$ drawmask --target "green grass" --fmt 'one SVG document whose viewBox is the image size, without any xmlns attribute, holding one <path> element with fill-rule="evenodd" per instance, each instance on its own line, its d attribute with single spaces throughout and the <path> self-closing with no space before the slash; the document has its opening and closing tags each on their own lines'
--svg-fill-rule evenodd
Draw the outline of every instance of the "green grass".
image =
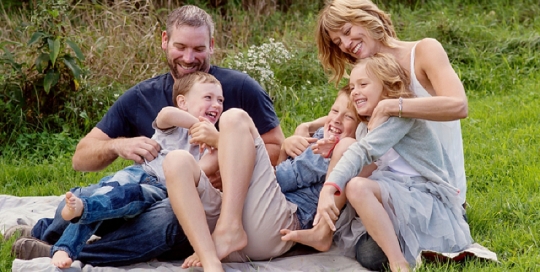
<svg viewBox="0 0 540 272">
<path fill-rule="evenodd" d="M 540 107 L 537 102 L 540 98 L 540 19 L 540 8 L 535 1 L 452 1 L 391 1 L 381 6 L 391 14 L 399 37 L 404 40 L 414 40 L 426 37 L 436 38 L 443 44 L 456 71 L 464 83 L 469 99 L 469 116 L 462 121 L 462 127 L 468 186 L 468 214 L 472 235 L 475 241 L 497 253 L 500 264 L 473 260 L 460 264 L 427 264 L 417 271 L 538 271 L 540 267 L 540 211 L 540 170 L 539 163 Z M 298 5 L 293 5 L 288 13 L 276 12 L 265 17 L 239 8 L 229 8 L 222 18 L 214 11 L 218 36 L 216 40 L 218 49 L 213 59 L 216 64 L 224 63 L 228 56 L 247 51 L 250 45 L 260 45 L 267 42 L 270 37 L 282 42 L 295 57 L 283 65 L 272 67 L 280 86 L 271 91 L 285 134 L 290 136 L 297 124 L 326 114 L 336 92 L 334 87 L 329 85 L 317 59 L 313 30 L 319 4 L 300 1 Z M 84 91 L 96 97 L 110 97 L 112 93 L 119 93 L 141 80 L 164 71 L 163 56 L 158 43 L 162 17 L 156 15 L 164 10 L 150 11 L 145 17 L 126 7 L 96 7 L 76 5 L 76 14 L 70 26 L 76 41 L 80 43 L 87 58 L 85 65 L 89 72 Z M 102 177 L 126 166 L 130 162 L 118 161 L 99 173 L 82 173 L 71 170 L 71 158 L 76 144 L 85 131 L 68 130 L 75 120 L 67 120 L 63 133 L 26 130 L 23 134 L 11 131 L 0 131 L 0 143 L 10 143 L 0 146 L 0 193 L 19 196 L 60 195 L 72 187 L 95 183 Z M 24 43 L 28 38 L 20 26 L 29 16 L 24 12 L 20 14 L 11 13 L 0 16 L 0 36 L 2 40 Z M 84 109 L 93 117 L 85 119 L 90 128 L 99 120 L 95 113 L 103 112 L 113 101 L 99 99 L 87 108 L 74 104 L 73 108 Z M 10 271 L 13 258 L 8 254 L 13 241 L 0 240 L 0 271 Z M 31 59 L 26 60 L 23 49 L 18 56 L 20 61 L 31 63 Z M 0 87 L 4 70 L 0 69 Z"/>
</svg>

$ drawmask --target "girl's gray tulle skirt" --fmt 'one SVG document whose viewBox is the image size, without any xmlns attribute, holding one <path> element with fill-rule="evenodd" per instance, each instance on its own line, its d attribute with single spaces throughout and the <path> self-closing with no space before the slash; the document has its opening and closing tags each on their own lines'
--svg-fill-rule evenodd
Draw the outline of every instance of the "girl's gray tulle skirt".
<svg viewBox="0 0 540 272">
<path fill-rule="evenodd" d="M 464 218 L 464 210 L 458 197 L 457 190 L 449 186 L 442 186 L 429 181 L 422 177 L 413 177 L 405 176 L 391 172 L 386 168 L 375 170 L 369 179 L 376 181 L 380 186 L 383 205 L 391 220 L 402 250 L 407 261 L 414 267 L 419 259 L 421 251 L 428 250 L 443 253 L 462 251 L 473 243 L 470 233 L 469 226 Z M 334 235 L 334 241 L 343 254 L 350 257 L 355 257 L 355 246 L 358 240 L 366 231 L 360 219 L 356 215 L 351 205 L 347 204 L 336 224 L 337 230 Z"/>
</svg>

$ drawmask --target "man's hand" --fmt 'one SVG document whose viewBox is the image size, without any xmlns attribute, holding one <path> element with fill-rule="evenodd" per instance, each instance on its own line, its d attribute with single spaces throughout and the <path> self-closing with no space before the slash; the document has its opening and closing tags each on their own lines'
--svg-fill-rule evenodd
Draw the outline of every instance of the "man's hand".
<svg viewBox="0 0 540 272">
<path fill-rule="evenodd" d="M 336 230 L 334 223 L 338 218 L 340 212 L 335 203 L 334 195 L 337 190 L 334 186 L 327 185 L 322 188 L 320 193 L 316 216 L 315 216 L 313 224 L 314 226 L 320 223 L 321 219 L 325 223 L 329 225 L 333 232 Z"/>
<path fill-rule="evenodd" d="M 206 148 L 217 148 L 218 143 L 219 139 L 219 133 L 213 124 L 203 117 L 199 117 L 199 122 L 194 124 L 189 130 L 191 137 L 190 144 L 199 145 L 203 151 Z"/>
<path fill-rule="evenodd" d="M 316 138 L 306 137 L 295 135 L 294 135 L 285 139 L 282 146 L 282 149 L 284 149 L 287 155 L 293 158 L 297 157 L 299 155 L 304 152 L 307 147 L 312 143 L 316 142 L 317 140 Z"/>
<path fill-rule="evenodd" d="M 333 135 L 332 134 L 329 138 L 325 139 L 318 140 L 311 148 L 315 154 L 319 154 L 324 157 L 326 158 L 330 157 L 333 150 L 335 146 L 339 141 L 339 138 Z"/>
<path fill-rule="evenodd" d="M 113 149 L 117 155 L 125 159 L 131 160 L 141 165 L 145 161 L 152 161 L 157 157 L 159 152 L 161 148 L 159 144 L 155 141 L 149 138 L 142 136 L 138 137 L 132 138 L 122 138 L 114 139 Z"/>
</svg>

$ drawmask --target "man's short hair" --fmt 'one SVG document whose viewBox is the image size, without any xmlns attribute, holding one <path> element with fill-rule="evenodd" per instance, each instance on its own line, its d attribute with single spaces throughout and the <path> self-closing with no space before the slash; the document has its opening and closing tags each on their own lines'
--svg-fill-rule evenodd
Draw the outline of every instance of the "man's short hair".
<svg viewBox="0 0 540 272">
<path fill-rule="evenodd" d="M 167 35 L 171 36 L 173 29 L 182 26 L 199 27 L 203 26 L 207 27 L 209 32 L 210 38 L 214 37 L 213 36 L 214 30 L 214 23 L 211 16 L 204 10 L 196 6 L 192 5 L 185 5 L 181 7 L 176 9 L 169 14 L 166 27 Z"/>
</svg>

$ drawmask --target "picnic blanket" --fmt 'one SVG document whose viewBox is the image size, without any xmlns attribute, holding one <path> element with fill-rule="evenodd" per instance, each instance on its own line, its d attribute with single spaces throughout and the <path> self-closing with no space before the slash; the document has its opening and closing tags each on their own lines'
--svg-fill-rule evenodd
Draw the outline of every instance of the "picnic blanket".
<svg viewBox="0 0 540 272">
<path fill-rule="evenodd" d="M 226 272 L 253 271 L 270 271 L 274 272 L 285 271 L 369 271 L 361 266 L 353 259 L 343 256 L 336 247 L 326 252 L 314 252 L 301 247 L 296 247 L 296 249 L 282 257 L 266 261 L 254 261 L 246 263 L 223 263 Z M 0 231 L 3 235 L 5 230 L 14 225 L 27 225 L 32 226 L 40 219 L 46 217 L 52 218 L 59 203 L 64 200 L 64 196 L 20 197 L 5 195 L 0 195 Z M 177 271 L 203 271 L 202 268 L 181 269 L 182 261 L 168 262 L 152 261 L 119 267 L 95 267 L 76 260 L 69 269 L 61 270 L 50 264 L 50 258 L 43 257 L 30 260 L 15 259 L 12 266 L 12 272 L 24 272 L 28 271 L 43 272 L 55 271 L 76 272 L 103 272 L 107 271 L 116 272 L 137 272 L 156 271 L 160 272 Z M 460 260 L 468 256 L 473 256 L 484 259 L 498 262 L 496 254 L 476 243 L 469 248 L 460 253 L 446 253 L 426 252 L 427 256 L 436 258 Z"/>
</svg>

